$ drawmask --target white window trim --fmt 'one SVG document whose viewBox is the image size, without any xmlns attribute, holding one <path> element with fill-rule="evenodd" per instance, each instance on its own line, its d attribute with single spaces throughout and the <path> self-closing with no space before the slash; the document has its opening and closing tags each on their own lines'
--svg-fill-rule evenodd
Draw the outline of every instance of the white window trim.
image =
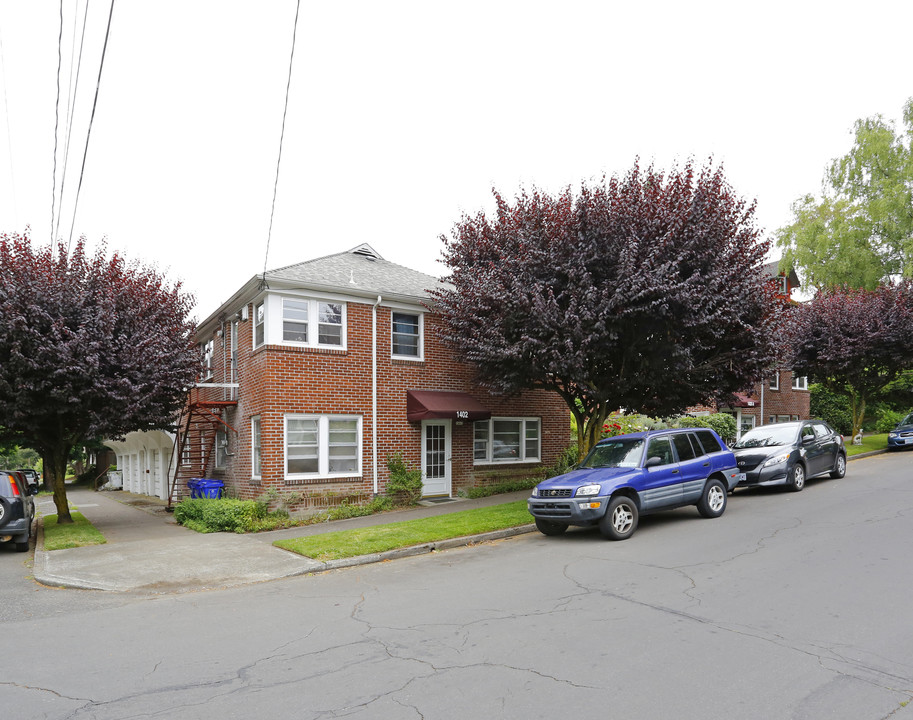
<svg viewBox="0 0 913 720">
<path fill-rule="evenodd" d="M 777 277 L 778 285 L 778 290 L 780 294 L 787 295 L 788 293 L 788 278 L 784 275 L 780 275 Z"/>
<path fill-rule="evenodd" d="M 255 416 L 251 418 L 251 478 L 259 481 L 262 477 L 262 425 L 260 416 Z M 257 472 L 258 468 L 260 472 Z"/>
<path fill-rule="evenodd" d="M 201 377 L 202 381 L 210 380 L 213 376 L 213 372 L 212 363 L 214 351 L 214 341 L 211 339 L 201 344 L 201 351 L 203 368 Z"/>
<path fill-rule="evenodd" d="M 285 414 L 283 422 L 283 434 L 282 438 L 283 452 L 283 473 L 285 478 L 289 480 L 302 479 L 332 479 L 361 477 L 363 469 L 362 416 L 358 415 L 345 415 Z M 318 420 L 318 473 L 291 473 L 287 472 L 288 464 L 288 419 L 297 419 Z M 356 454 L 357 467 L 354 471 L 337 473 L 329 473 L 329 424 L 330 420 L 355 420 L 357 441 Z"/>
<path fill-rule="evenodd" d="M 807 376 L 799 376 L 793 375 L 792 382 L 792 390 L 808 390 L 808 383 Z"/>
<path fill-rule="evenodd" d="M 399 360 L 420 361 L 424 361 L 424 313 L 414 311 L 395 308 L 391 308 L 390 317 L 390 335 L 391 357 Z M 407 355 L 397 354 L 393 352 L 393 314 L 395 313 L 418 316 L 418 355 Z"/>
<path fill-rule="evenodd" d="M 265 344 L 298 347 L 329 349 L 343 351 L 347 350 L 347 301 L 337 297 L 324 296 L 319 294 L 271 294 L 264 299 L 265 315 L 265 325 L 264 338 Z M 284 340 L 284 314 L 283 303 L 284 299 L 308 301 L 308 342 Z M 332 303 L 341 305 L 341 344 L 327 344 L 319 343 L 319 309 L 321 303 Z"/>
<path fill-rule="evenodd" d="M 779 380 L 779 369 L 774 374 L 769 381 L 769 390 L 779 391 L 780 387 Z"/>
<path fill-rule="evenodd" d="M 258 348 L 268 343 L 268 307 L 265 297 L 262 301 L 253 304 L 252 331 L 252 348 Z M 263 326 L 263 338 L 262 342 L 257 343 L 257 329 L 262 324 Z M 263 323 L 258 323 L 258 308 L 263 306 Z"/>
<path fill-rule="evenodd" d="M 538 417 L 511 417 L 493 416 L 489 420 L 476 422 L 486 422 L 488 426 L 488 433 L 486 453 L 486 459 L 480 460 L 473 458 L 473 465 L 497 465 L 537 463 L 541 462 L 542 448 L 542 419 Z M 494 459 L 492 455 L 493 451 L 493 425 L 495 421 L 504 421 L 521 422 L 520 441 L 521 457 L 517 459 Z M 534 458 L 526 458 L 526 423 L 531 421 L 538 423 L 538 455 Z M 473 444 L 475 441 L 475 422 L 473 426 Z"/>
</svg>

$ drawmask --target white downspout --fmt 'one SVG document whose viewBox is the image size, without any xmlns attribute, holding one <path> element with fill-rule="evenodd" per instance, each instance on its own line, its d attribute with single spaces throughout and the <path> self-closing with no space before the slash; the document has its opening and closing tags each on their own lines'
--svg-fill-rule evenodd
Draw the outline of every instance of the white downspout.
<svg viewBox="0 0 913 720">
<path fill-rule="evenodd" d="M 767 382 L 766 378 L 762 378 L 761 384 L 760 401 L 760 419 L 759 426 L 765 424 L 764 403 L 764 398 L 765 386 Z"/>
<path fill-rule="evenodd" d="M 376 498 L 378 492 L 378 469 L 377 446 L 377 329 L 377 308 L 383 299 L 379 294 L 376 302 L 372 308 L 372 438 L 373 468 L 373 493 Z"/>
</svg>

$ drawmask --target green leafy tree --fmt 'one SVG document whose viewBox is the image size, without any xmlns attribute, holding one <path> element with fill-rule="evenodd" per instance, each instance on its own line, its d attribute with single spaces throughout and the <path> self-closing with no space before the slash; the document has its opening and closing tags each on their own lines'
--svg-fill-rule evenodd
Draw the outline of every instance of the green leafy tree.
<svg viewBox="0 0 913 720">
<path fill-rule="evenodd" d="M 35 448 L 42 455 L 46 480 L 52 482 L 59 523 L 71 522 L 64 481 L 70 453 L 97 438 L 118 437 L 132 430 L 169 428 L 200 368 L 200 358 L 193 342 L 194 324 L 188 316 L 194 299 L 181 291 L 180 285 L 169 286 L 157 271 L 126 263 L 118 254 L 108 258 L 103 248 L 89 256 L 81 239 L 70 254 L 63 245 L 33 248 L 28 234 L 0 235 L 0 414 L 3 420 L 0 440 Z"/>
<path fill-rule="evenodd" d="M 803 275 L 806 285 L 821 288 L 845 286 L 872 289 L 895 278 L 913 278 L 913 97 L 903 109 L 903 130 L 898 133 L 893 122 L 885 120 L 881 115 L 857 121 L 854 127 L 855 142 L 849 153 L 831 163 L 824 178 L 821 197 L 807 195 L 793 204 L 793 223 L 777 232 L 777 244 L 784 250 L 781 268 L 794 268 Z"/>
<path fill-rule="evenodd" d="M 862 429 L 868 402 L 876 397 L 913 366 L 913 281 L 905 281 L 892 285 L 885 285 L 871 291 L 862 289 L 822 290 L 812 301 L 797 306 L 791 330 L 792 366 L 797 373 L 807 375 L 835 393 L 846 392 L 849 396 L 853 436 Z"/>
<path fill-rule="evenodd" d="M 622 408 L 655 416 L 670 416 L 690 406 L 730 397 L 732 392 L 749 387 L 777 362 L 781 344 L 774 336 L 787 306 L 774 300 L 772 284 L 760 272 L 768 247 L 753 223 L 754 208 L 736 195 L 720 170 L 709 165 L 696 172 L 691 163 L 668 174 L 635 166 L 626 175 L 583 186 L 575 196 L 569 188 L 556 197 L 540 191 L 522 194 L 511 204 L 495 191 L 497 210 L 493 218 L 465 216 L 444 241 L 450 288 L 435 293 L 435 306 L 443 318 L 445 336 L 459 354 L 477 367 L 479 380 L 497 392 L 512 393 L 535 387 L 553 390 L 565 400 L 576 422 L 581 458 L 598 438 L 609 414 Z"/>
</svg>

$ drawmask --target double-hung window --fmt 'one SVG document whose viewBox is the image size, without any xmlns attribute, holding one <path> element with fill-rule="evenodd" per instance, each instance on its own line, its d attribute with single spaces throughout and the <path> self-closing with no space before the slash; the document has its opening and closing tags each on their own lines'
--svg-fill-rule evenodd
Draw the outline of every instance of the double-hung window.
<svg viewBox="0 0 913 720">
<path fill-rule="evenodd" d="M 422 338 L 422 314 L 393 311 L 392 316 L 392 356 L 413 359 L 421 359 L 423 355 Z"/>
<path fill-rule="evenodd" d="M 215 440 L 216 444 L 215 465 L 216 468 L 221 469 L 226 467 L 228 463 L 228 437 L 225 430 L 217 430 Z"/>
<path fill-rule="evenodd" d="M 313 347 L 345 347 L 345 304 L 341 302 L 332 302 L 322 301 L 311 298 L 282 297 L 269 301 L 269 308 L 277 313 L 281 313 L 282 342 L 286 344 L 302 345 Z"/>
<path fill-rule="evenodd" d="M 474 464 L 510 462 L 538 462 L 540 458 L 540 420 L 536 418 L 492 418 L 488 420 L 474 422 Z"/>
<path fill-rule="evenodd" d="M 259 416 L 251 418 L 251 438 L 252 456 L 251 460 L 252 466 L 252 479 L 260 479 L 262 471 L 261 466 L 261 419 Z"/>
<path fill-rule="evenodd" d="M 343 346 L 343 303 L 317 302 L 318 310 L 318 345 Z"/>
<path fill-rule="evenodd" d="M 285 419 L 285 446 L 286 476 L 290 478 L 303 477 L 331 477 L 361 475 L 361 418 L 357 416 L 311 415 L 287 415 Z"/>
<path fill-rule="evenodd" d="M 283 341 L 308 343 L 309 301 L 289 298 L 283 298 L 282 302 L 283 312 Z"/>
<path fill-rule="evenodd" d="M 214 345 L 213 340 L 209 340 L 201 345 L 202 365 L 202 372 L 201 379 L 204 381 L 211 379 L 213 375 L 212 363 L 214 350 Z"/>
<path fill-rule="evenodd" d="M 264 344 L 265 340 L 265 302 L 260 302 L 255 306 L 254 313 L 254 347 L 258 347 Z"/>
</svg>

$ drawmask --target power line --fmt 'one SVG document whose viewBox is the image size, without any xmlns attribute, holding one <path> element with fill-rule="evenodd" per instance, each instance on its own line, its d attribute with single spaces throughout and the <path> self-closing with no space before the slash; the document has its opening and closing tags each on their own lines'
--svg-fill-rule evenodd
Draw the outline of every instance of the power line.
<svg viewBox="0 0 913 720">
<path fill-rule="evenodd" d="M 52 185 L 52 196 L 51 219 L 50 227 L 51 233 L 51 244 L 53 245 L 55 241 L 54 235 L 56 208 L 56 191 L 57 185 L 56 181 L 57 169 L 57 144 L 59 129 L 60 80 L 62 61 L 62 41 L 63 19 L 63 0 L 60 0 L 60 8 L 59 12 L 60 18 L 58 40 L 57 97 L 56 95 L 55 111 L 54 147 L 53 160 Z"/>
<path fill-rule="evenodd" d="M 82 185 L 90 138 L 96 109 L 105 57 L 112 21 L 115 0 L 111 0 L 109 15 L 99 68 L 96 89 L 86 139 L 86 143 L 84 151 L 80 173 L 79 182 L 73 209 L 73 213 L 67 248 L 67 255 L 70 250 L 80 194 Z"/>
<path fill-rule="evenodd" d="M 281 130 L 279 148 L 270 217 L 269 227 L 264 260 L 263 278 L 261 284 L 265 284 L 265 280 L 274 214 L 282 152 L 287 113 L 296 40 L 298 19 L 300 10 L 300 0 L 297 1 L 296 8 L 296 12 L 294 25 L 285 100 Z"/>
<path fill-rule="evenodd" d="M 63 169 L 61 178 L 60 201 L 62 211 L 65 183 L 67 172 L 70 142 L 72 135 L 73 121 L 75 110 L 83 52 L 85 44 L 85 34 L 90 0 L 86 0 L 83 24 L 79 47 L 79 57 L 76 66 L 76 76 L 74 84 L 73 77 L 73 56 L 76 45 L 76 29 L 78 14 L 78 3 L 74 8 L 73 38 L 71 51 L 67 125 Z M 57 225 L 54 229 L 54 237 L 58 235 L 61 212 L 57 214 Z"/>
</svg>

